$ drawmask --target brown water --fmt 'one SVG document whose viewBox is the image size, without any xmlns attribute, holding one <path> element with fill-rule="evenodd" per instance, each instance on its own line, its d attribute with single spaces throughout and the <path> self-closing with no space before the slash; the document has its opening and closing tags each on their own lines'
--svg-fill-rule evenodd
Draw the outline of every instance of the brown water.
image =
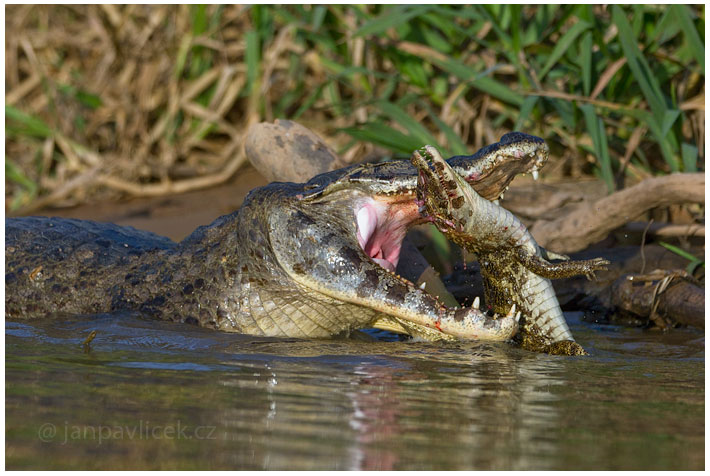
<svg viewBox="0 0 710 476">
<path fill-rule="evenodd" d="M 704 334 L 682 329 L 667 334 L 580 322 L 578 315 L 568 315 L 577 339 L 592 355 L 585 357 L 558 357 L 527 352 L 502 344 L 440 344 L 385 341 L 269 339 L 227 334 L 184 325 L 146 320 L 134 315 L 104 316 L 6 323 L 6 464 L 8 469 L 423 469 L 704 469 Z M 92 330 L 99 331 L 88 353 L 83 352 L 81 343 Z"/>
</svg>

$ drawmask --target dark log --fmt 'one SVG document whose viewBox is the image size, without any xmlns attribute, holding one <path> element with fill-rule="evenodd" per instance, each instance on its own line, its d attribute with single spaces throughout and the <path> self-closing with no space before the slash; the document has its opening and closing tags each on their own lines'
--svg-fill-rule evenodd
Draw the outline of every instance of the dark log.
<svg viewBox="0 0 710 476">
<path fill-rule="evenodd" d="M 650 320 L 660 328 L 667 329 L 677 324 L 688 325 L 699 328 L 704 329 L 705 325 L 705 292 L 703 288 L 683 271 L 659 271 L 647 274 L 625 275 L 617 279 L 612 286 L 611 293 L 612 304 L 622 310 Z"/>
</svg>

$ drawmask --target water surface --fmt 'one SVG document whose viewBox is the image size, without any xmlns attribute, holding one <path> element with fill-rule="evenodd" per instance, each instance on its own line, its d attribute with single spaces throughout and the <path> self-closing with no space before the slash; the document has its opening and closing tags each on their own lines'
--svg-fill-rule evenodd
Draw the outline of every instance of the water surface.
<svg viewBox="0 0 710 476">
<path fill-rule="evenodd" d="M 374 341 L 277 339 L 227 334 L 186 325 L 146 320 L 132 314 L 6 322 L 6 465 L 8 469 L 367 469 L 468 470 L 472 469 L 543 470 L 570 469 L 704 469 L 704 334 L 683 328 L 667 334 L 636 329 L 581 323 L 578 315 L 568 314 L 574 335 L 592 355 L 584 357 L 562 357 L 532 353 L 501 344 L 480 343 L 448 344 Z M 81 345 L 92 329 L 98 332 L 87 353 Z"/>
</svg>

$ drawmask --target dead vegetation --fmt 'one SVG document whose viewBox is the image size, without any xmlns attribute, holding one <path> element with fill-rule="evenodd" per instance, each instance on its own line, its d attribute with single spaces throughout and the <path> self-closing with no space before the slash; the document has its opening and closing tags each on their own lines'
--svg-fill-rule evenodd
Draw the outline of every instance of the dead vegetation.
<svg viewBox="0 0 710 476">
<path fill-rule="evenodd" d="M 244 31 L 251 28 L 244 7 L 224 7 L 216 24 L 196 25 L 194 6 L 115 6 L 109 5 L 35 6 L 7 6 L 6 27 L 6 103 L 16 126 L 6 137 L 6 156 L 12 158 L 9 175 L 18 175 L 25 180 L 7 180 L 6 207 L 22 213 L 48 205 L 59 206 L 126 195 L 149 196 L 182 192 L 212 185 L 228 179 L 245 161 L 242 144 L 245 130 L 260 117 L 247 87 L 249 80 Z M 268 78 L 276 65 L 263 73 Z M 266 57 L 275 55 L 267 49 Z"/>
<path fill-rule="evenodd" d="M 6 211 L 20 215 L 47 206 L 56 207 L 129 196 L 154 196 L 197 189 L 225 181 L 244 163 L 243 141 L 250 124 L 282 118 L 298 121 L 327 139 L 346 162 L 412 150 L 429 142 L 452 154 L 467 153 L 495 140 L 513 128 L 544 136 L 556 155 L 544 172 L 548 176 L 579 178 L 597 170 L 610 188 L 629 177 L 632 183 L 658 172 L 695 171 L 704 154 L 704 78 L 695 46 L 703 44 L 695 29 L 702 12 L 695 7 L 673 7 L 666 11 L 650 6 L 627 8 L 596 6 L 539 7 L 471 6 L 333 6 L 69 5 L 10 5 L 6 7 Z M 641 12 L 645 27 L 628 31 L 628 19 Z M 677 106 L 664 105 L 663 95 L 675 90 Z M 644 51 L 635 51 L 627 35 L 636 33 Z M 647 71 L 664 82 L 642 84 Z M 578 56 L 577 48 L 588 48 L 596 57 Z M 660 117 L 665 129 L 654 128 Z M 644 70 L 627 70 L 638 63 Z"/>
</svg>

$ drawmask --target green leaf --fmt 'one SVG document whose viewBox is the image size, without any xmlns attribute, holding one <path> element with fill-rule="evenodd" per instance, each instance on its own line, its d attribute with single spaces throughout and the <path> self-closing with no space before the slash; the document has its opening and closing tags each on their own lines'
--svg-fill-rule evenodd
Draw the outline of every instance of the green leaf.
<svg viewBox="0 0 710 476">
<path fill-rule="evenodd" d="M 690 46 L 690 49 L 693 53 L 704 74 L 705 45 L 698 34 L 697 30 L 690 16 L 687 5 L 672 4 L 670 9 L 680 24 L 683 32 Z"/>
<path fill-rule="evenodd" d="M 47 138 L 53 136 L 53 130 L 45 122 L 38 118 L 25 113 L 15 107 L 6 105 L 5 107 L 6 121 L 6 131 L 16 135 L 27 135 L 42 138 Z"/>
<path fill-rule="evenodd" d="M 680 27 L 678 22 L 676 16 L 671 8 L 667 8 L 660 20 L 656 23 L 653 37 L 659 44 L 663 44 L 678 34 Z"/>
<path fill-rule="evenodd" d="M 322 92 L 325 87 L 330 83 L 328 81 L 317 86 L 306 99 L 301 104 L 297 111 L 291 116 L 291 119 L 296 120 L 305 112 L 322 96 Z"/>
<path fill-rule="evenodd" d="M 594 106 L 590 104 L 579 106 L 583 113 L 587 127 L 588 132 L 592 138 L 595 154 L 599 163 L 602 178 L 606 184 L 609 192 L 613 192 L 614 188 L 614 180 L 610 157 L 608 149 L 607 139 L 602 120 L 598 118 L 594 110 Z"/>
<path fill-rule="evenodd" d="M 637 45 L 637 41 L 621 7 L 614 5 L 612 8 L 612 18 L 615 25 L 617 26 L 619 38 L 625 55 L 627 59 L 627 63 L 640 87 L 644 96 L 648 102 L 655 117 L 660 124 L 665 113 L 666 109 L 666 103 L 657 80 L 651 70 L 643 55 Z"/>
<path fill-rule="evenodd" d="M 246 90 L 253 94 L 253 89 L 260 75 L 260 51 L 259 36 L 257 32 L 253 30 L 246 32 L 245 38 L 246 46 L 245 53 L 245 57 L 247 69 L 247 85 Z"/>
<path fill-rule="evenodd" d="M 578 61 L 582 74 L 583 92 L 585 96 L 589 96 L 591 89 L 592 58 L 593 39 L 591 32 L 585 32 L 580 40 L 579 63 Z"/>
<path fill-rule="evenodd" d="M 699 149 L 695 146 L 687 143 L 683 143 L 681 147 L 682 154 L 683 168 L 684 172 L 697 172 L 698 150 Z"/>
<path fill-rule="evenodd" d="M 442 38 L 440 34 L 431 28 L 425 25 L 421 25 L 420 32 L 425 40 L 425 44 L 431 47 L 440 52 L 448 54 L 451 52 L 452 48 L 450 41 L 446 38 Z"/>
<path fill-rule="evenodd" d="M 531 113 L 538 101 L 539 96 L 529 96 L 525 98 L 525 99 L 519 111 L 517 120 L 514 126 L 514 130 L 519 131 L 523 129 L 526 120 L 530 118 Z"/>
<path fill-rule="evenodd" d="M 358 127 L 343 128 L 342 131 L 361 141 L 365 141 L 380 145 L 388 149 L 408 156 L 415 150 L 423 145 L 421 141 L 414 137 L 406 135 L 381 122 L 371 122 Z"/>
<path fill-rule="evenodd" d="M 660 241 L 659 244 L 670 251 L 680 256 L 693 262 L 700 261 L 697 257 L 686 251 L 678 247 L 665 242 Z"/>
<path fill-rule="evenodd" d="M 206 10 L 207 6 L 203 4 L 191 5 L 191 13 L 192 33 L 194 36 L 198 36 L 205 32 L 207 28 L 208 22 Z"/>
<path fill-rule="evenodd" d="M 430 106 L 425 102 L 421 103 L 428 112 L 429 116 L 436 125 L 444 134 L 447 140 L 448 148 L 445 152 L 449 155 L 465 155 L 469 153 L 468 148 L 459 136 L 459 135 L 455 133 L 453 129 L 437 116 Z"/>
<path fill-rule="evenodd" d="M 496 81 L 492 78 L 482 75 L 486 73 L 479 73 L 471 67 L 451 58 L 444 59 L 432 58 L 432 62 L 438 66 L 456 76 L 473 87 L 500 100 L 516 106 L 521 106 L 524 100 L 523 96 L 513 91 L 504 84 Z"/>
<path fill-rule="evenodd" d="M 660 133 L 662 137 L 665 137 L 668 133 L 673 125 L 680 115 L 680 110 L 675 109 L 669 110 L 671 109 L 665 111 L 662 119 Z"/>
<path fill-rule="evenodd" d="M 408 112 L 396 105 L 389 102 L 382 101 L 375 104 L 381 111 L 407 130 L 411 136 L 416 137 L 420 142 L 419 148 L 425 144 L 438 145 L 436 138 L 419 122 L 412 117 Z"/>
<path fill-rule="evenodd" d="M 84 105 L 92 109 L 97 109 L 103 105 L 102 101 L 100 97 L 82 90 L 78 90 L 76 94 L 76 98 Z"/>
<path fill-rule="evenodd" d="M 656 140 L 661 150 L 661 152 L 665 160 L 672 172 L 679 172 L 679 164 L 676 156 L 674 153 L 674 147 L 672 143 L 673 137 L 662 133 L 662 124 L 659 124 L 655 117 L 647 111 L 636 109 L 624 109 L 623 112 L 628 115 L 636 118 L 643 122 L 648 126 Z"/>
<path fill-rule="evenodd" d="M 183 73 L 192 42 L 192 35 L 187 34 L 183 37 L 180 44 L 175 60 L 174 75 L 175 78 L 180 78 Z"/>
<path fill-rule="evenodd" d="M 567 30 L 557 42 L 545 65 L 539 74 L 539 80 L 541 81 L 547 73 L 564 54 L 574 43 L 577 37 L 582 33 L 590 28 L 591 24 L 582 20 L 580 20 Z"/>
<path fill-rule="evenodd" d="M 315 7 L 311 20 L 310 27 L 315 31 L 320 29 L 327 13 L 327 9 L 324 5 L 320 5 Z"/>
<path fill-rule="evenodd" d="M 404 5 L 389 8 L 377 17 L 363 24 L 352 36 L 355 37 L 370 35 L 376 35 L 401 24 L 409 21 L 409 20 L 430 10 L 431 6 L 417 6 L 413 7 Z"/>
<path fill-rule="evenodd" d="M 32 196 L 36 195 L 39 186 L 32 180 L 27 177 L 20 168 L 16 166 L 13 162 L 6 157 L 5 162 L 5 173 L 6 179 L 16 183 L 28 190 Z"/>
</svg>

